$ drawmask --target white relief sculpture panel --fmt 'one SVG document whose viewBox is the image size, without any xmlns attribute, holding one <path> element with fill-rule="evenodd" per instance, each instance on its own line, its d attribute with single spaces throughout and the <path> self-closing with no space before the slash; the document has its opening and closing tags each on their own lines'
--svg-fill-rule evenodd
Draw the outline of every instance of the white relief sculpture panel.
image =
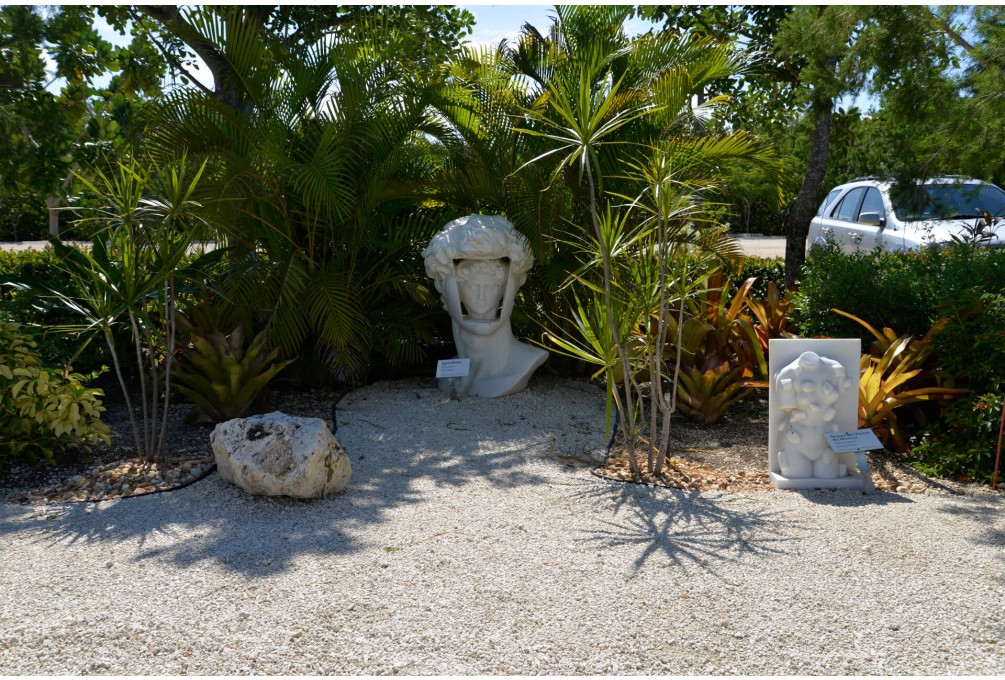
<svg viewBox="0 0 1005 680">
<path fill-rule="evenodd" d="M 855 454 L 836 454 L 825 439 L 825 433 L 857 431 L 858 403 L 858 380 L 860 360 L 860 342 L 856 339 L 782 339 L 769 341 L 769 373 L 771 377 L 769 396 L 769 470 L 772 481 L 777 488 L 790 489 L 841 488 L 862 489 L 863 483 Z"/>
<path fill-rule="evenodd" d="M 457 392 L 486 397 L 499 397 L 524 390 L 533 372 L 549 357 L 546 350 L 520 342 L 514 337 L 510 321 L 516 295 L 533 263 L 533 257 L 524 237 L 502 216 L 470 215 L 450 222 L 434 236 L 423 253 L 427 275 L 432 278 L 452 321 L 452 330 L 458 357 L 470 359 L 470 371 L 466 377 L 457 378 L 455 386 Z M 441 388 L 449 389 L 447 379 L 441 379 Z"/>
</svg>

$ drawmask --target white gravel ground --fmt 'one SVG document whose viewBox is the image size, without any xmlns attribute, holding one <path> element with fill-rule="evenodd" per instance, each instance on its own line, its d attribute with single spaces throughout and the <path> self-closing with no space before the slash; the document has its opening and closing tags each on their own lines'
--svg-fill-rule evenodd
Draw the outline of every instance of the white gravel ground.
<svg viewBox="0 0 1005 680">
<path fill-rule="evenodd" d="M 597 480 L 577 458 L 602 456 L 604 403 L 601 392 L 585 383 L 538 378 L 527 392 L 502 399 L 448 401 L 433 386 L 413 381 L 375 384 L 342 399 L 337 436 L 352 457 L 353 477 L 345 493 L 314 502 L 253 498 L 221 481 L 218 474 L 180 491 L 104 503 L 37 507 L 0 504 L 0 674 L 648 674 L 1000 674 L 1005 672 L 1005 508 L 1002 497 L 880 494 L 867 498 L 853 492 L 778 492 L 740 496 L 646 488 Z"/>
</svg>

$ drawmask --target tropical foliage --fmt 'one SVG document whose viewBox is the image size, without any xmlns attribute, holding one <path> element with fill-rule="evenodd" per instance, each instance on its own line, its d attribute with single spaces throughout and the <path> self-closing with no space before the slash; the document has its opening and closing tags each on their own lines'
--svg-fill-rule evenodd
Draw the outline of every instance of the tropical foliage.
<svg viewBox="0 0 1005 680">
<path fill-rule="evenodd" d="M 85 335 L 96 334 L 106 342 L 132 425 L 135 449 L 142 458 L 164 459 L 177 337 L 177 300 L 180 283 L 190 275 L 181 265 L 194 238 L 206 228 L 204 205 L 193 198 L 206 165 L 195 169 L 183 159 L 178 164 L 160 169 L 144 166 L 138 161 L 120 162 L 113 173 L 96 172 L 96 182 L 81 178 L 100 206 L 88 219 L 96 223 L 101 231 L 89 251 L 52 239 L 52 244 L 67 274 L 69 288 L 47 291 L 80 318 L 80 323 L 62 329 Z M 139 385 L 140 419 L 137 423 L 123 360 L 132 355 Z"/>
<path fill-rule="evenodd" d="M 53 462 L 61 453 L 101 440 L 108 442 L 108 429 L 100 419 L 102 411 L 101 390 L 85 387 L 83 376 L 66 371 L 61 371 L 44 368 L 32 338 L 22 334 L 17 324 L 0 322 L 0 470 L 7 461 L 23 459 L 31 461 L 42 460 Z"/>
<path fill-rule="evenodd" d="M 356 384 L 382 372 L 409 371 L 449 351 L 450 328 L 421 266 L 420 251 L 444 222 L 472 211 L 506 215 L 527 238 L 537 261 L 514 309 L 514 329 L 564 356 L 550 370 L 591 373 L 607 385 L 609 421 L 617 411 L 634 475 L 662 473 L 673 413 L 712 423 L 765 379 L 768 340 L 796 333 L 863 338 L 862 423 L 888 434 L 891 447 L 914 443 L 931 469 L 948 460 L 954 472 L 982 459 L 953 435 L 983 437 L 1004 382 L 993 358 L 1002 352 L 1001 291 L 1005 285 L 1005 253 L 962 243 L 910 254 L 823 252 L 799 267 L 805 213 L 817 207 L 820 188 L 855 174 L 904 176 L 950 170 L 993 179 L 1003 173 L 995 153 L 971 153 L 973 144 L 999 135 L 1001 66 L 993 47 L 1001 25 L 1000 9 L 949 7 L 558 7 L 545 31 L 525 25 L 516 40 L 476 49 L 459 45 L 473 18 L 466 10 L 443 6 L 114 6 L 79 8 L 0 7 L 0 230 L 17 230 L 70 202 L 77 232 L 96 236 L 93 250 L 55 243 L 63 280 L 47 260 L 2 263 L 0 314 L 25 323 L 19 332 L 58 328 L 100 339 L 79 355 L 39 332 L 47 364 L 68 360 L 95 372 L 109 362 L 135 418 L 135 448 L 150 457 L 164 449 L 167 405 L 182 385 L 205 419 L 245 413 L 276 374 L 298 386 L 329 379 Z M 789 233 L 787 261 L 741 261 L 725 227 Z M 836 106 L 841 96 L 865 88 L 868 73 L 882 110 L 870 116 Z M 97 15 L 134 36 L 129 47 L 113 48 L 91 26 Z M 186 323 L 205 301 L 226 311 L 215 326 Z M 630 37 L 625 22 L 635 13 L 665 24 L 662 29 Z M 195 260 L 184 253 L 195 240 L 215 241 L 214 254 Z M 200 83 L 191 70 L 197 54 L 212 71 L 213 83 Z M 942 403 L 965 386 L 972 398 Z"/>
<path fill-rule="evenodd" d="M 650 423 L 646 472 L 661 474 L 669 436 L 669 418 L 676 406 L 677 362 L 663 360 L 670 316 L 683 306 L 692 284 L 685 269 L 676 270 L 692 251 L 707 251 L 727 259 L 736 259 L 739 250 L 709 218 L 709 203 L 698 198 L 715 184 L 718 167 L 742 159 L 774 169 L 774 157 L 764 143 L 741 132 L 711 136 L 704 133 L 702 120 L 725 100 L 714 96 L 695 108 L 691 97 L 708 83 L 746 66 L 735 50 L 707 40 L 669 34 L 648 35 L 629 40 L 622 27 L 631 10 L 623 7 L 560 7 L 547 37 L 527 28 L 513 51 L 503 46 L 486 56 L 493 84 L 516 78 L 527 87 L 495 101 L 510 102 L 523 121 L 512 129 L 526 141 L 527 153 L 514 158 L 515 176 L 532 167 L 535 182 L 545 178 L 549 193 L 560 186 L 570 207 L 562 240 L 576 265 L 562 286 L 575 299 L 574 313 L 565 319 L 565 330 L 546 336 L 562 351 L 597 364 L 608 385 L 608 398 L 621 416 L 627 453 L 635 477 L 640 473 L 635 456 L 644 420 Z M 638 378 L 641 374 L 649 380 L 648 406 Z"/>
<path fill-rule="evenodd" d="M 932 369 L 933 339 L 942 332 L 947 323 L 944 319 L 939 321 L 920 339 L 908 335 L 900 336 L 890 328 L 884 328 L 881 333 L 863 320 L 836 309 L 833 311 L 860 324 L 875 337 L 870 353 L 862 354 L 859 387 L 859 428 L 872 428 L 886 447 L 902 451 L 910 450 L 899 424 L 898 414 L 903 414 L 909 406 L 931 401 L 937 401 L 944 404 L 967 391 L 945 385 L 946 379 L 943 373 Z"/>
<path fill-rule="evenodd" d="M 194 404 L 185 419 L 191 424 L 212 424 L 244 416 L 258 402 L 272 380 L 290 361 L 277 362 L 279 349 L 268 347 L 264 331 L 248 339 L 244 324 L 233 318 L 233 306 L 214 297 L 210 291 L 204 290 L 190 298 L 177 316 L 179 331 L 182 339 L 175 387 Z"/>
<path fill-rule="evenodd" d="M 219 293 L 236 304 L 247 328 L 261 328 L 284 357 L 320 361 L 336 379 L 360 381 L 374 361 L 398 364 L 422 360 L 422 343 L 432 341 L 434 326 L 427 311 L 434 302 L 419 264 L 418 251 L 443 221 L 443 211 L 421 207 L 418 186 L 430 174 L 431 142 L 444 128 L 434 109 L 443 79 L 409 66 L 414 42 L 398 28 L 365 20 L 356 31 L 329 35 L 297 53 L 295 60 L 267 50 L 258 24 L 241 7 L 193 14 L 189 22 L 204 40 L 225 54 L 240 86 L 243 105 L 237 108 L 203 90 L 189 89 L 167 95 L 154 112 L 144 145 L 153 158 L 166 163 L 180 149 L 208 164 L 203 190 L 222 197 L 218 237 L 228 248 L 225 267 L 219 272 Z"/>
</svg>

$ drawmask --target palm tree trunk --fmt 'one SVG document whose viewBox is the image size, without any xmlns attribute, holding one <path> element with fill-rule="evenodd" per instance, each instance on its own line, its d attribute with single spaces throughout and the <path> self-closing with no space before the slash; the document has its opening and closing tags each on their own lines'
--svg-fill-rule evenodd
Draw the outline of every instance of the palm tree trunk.
<svg viewBox="0 0 1005 680">
<path fill-rule="evenodd" d="M 809 229 L 809 224 L 815 213 L 819 196 L 828 167 L 832 117 L 833 100 L 828 99 L 820 103 L 818 116 L 812 139 L 811 150 L 804 175 L 803 182 L 788 220 L 785 256 L 785 284 L 787 288 L 792 288 L 799 270 L 805 261 L 806 241 Z"/>
</svg>

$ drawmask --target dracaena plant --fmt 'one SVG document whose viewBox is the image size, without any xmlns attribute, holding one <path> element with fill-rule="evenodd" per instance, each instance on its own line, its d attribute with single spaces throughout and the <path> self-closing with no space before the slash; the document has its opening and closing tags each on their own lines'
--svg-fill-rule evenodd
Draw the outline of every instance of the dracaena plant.
<svg viewBox="0 0 1005 680">
<path fill-rule="evenodd" d="M 68 289 L 48 291 L 81 319 L 81 324 L 63 326 L 60 330 L 99 335 L 106 342 L 129 415 L 137 455 L 149 459 L 162 459 L 165 452 L 177 329 L 176 316 L 178 283 L 187 273 L 182 264 L 195 235 L 206 227 L 205 206 L 193 198 L 206 164 L 194 167 L 183 158 L 171 166 L 160 168 L 148 166 L 134 158 L 116 163 L 110 171 L 95 170 L 93 177 L 79 177 L 94 198 L 97 208 L 76 207 L 98 230 L 90 250 L 51 240 L 68 278 Z M 128 387 L 124 363 L 132 358 L 139 384 L 136 392 Z M 136 395 L 139 400 L 139 420 L 133 403 Z"/>
<path fill-rule="evenodd" d="M 735 51 L 703 40 L 664 35 L 627 39 L 622 26 L 628 14 L 623 8 L 561 7 L 548 39 L 531 32 L 522 40 L 514 61 L 525 65 L 535 87 L 517 132 L 541 141 L 543 147 L 516 172 L 538 165 L 549 167 L 551 184 L 572 187 L 572 194 L 582 198 L 569 224 L 585 256 L 566 284 L 580 291 L 577 317 L 571 328 L 582 333 L 581 356 L 592 355 L 607 377 L 608 400 L 620 413 L 628 460 L 636 480 L 641 473 L 635 449 L 647 444 L 647 472 L 658 475 L 665 461 L 670 415 L 675 407 L 677 360 L 663 360 L 670 315 L 680 315 L 690 287 L 685 254 L 705 250 L 729 257 L 738 250 L 706 216 L 711 204 L 698 198 L 704 190 L 715 187 L 720 164 L 744 158 L 777 169 L 773 155 L 763 143 L 742 133 L 717 136 L 701 135 L 701 117 L 725 101 L 713 96 L 697 109 L 692 106 L 692 95 L 711 81 L 736 72 L 742 65 Z M 645 409 L 649 415 L 650 441 L 641 441 Z M 647 391 L 638 383 L 641 375 L 649 381 Z M 564 350 L 576 342 L 564 337 Z"/>
</svg>

